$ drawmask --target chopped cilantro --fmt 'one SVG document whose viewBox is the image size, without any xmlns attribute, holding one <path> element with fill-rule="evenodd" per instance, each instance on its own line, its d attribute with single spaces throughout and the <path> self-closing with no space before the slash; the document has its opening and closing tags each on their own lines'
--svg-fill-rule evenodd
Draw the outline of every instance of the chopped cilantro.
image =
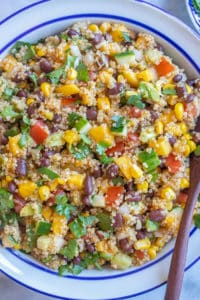
<svg viewBox="0 0 200 300">
<path fill-rule="evenodd" d="M 37 223 L 36 234 L 39 235 L 45 235 L 49 234 L 51 227 L 51 223 L 42 221 L 39 221 L 38 225 Z"/>
<path fill-rule="evenodd" d="M 38 83 L 37 78 L 38 80 L 36 73 L 31 73 L 29 76 L 29 77 L 32 81 L 35 87 L 37 87 Z"/>
<path fill-rule="evenodd" d="M 70 148 L 70 152 L 74 155 L 77 160 L 81 160 L 85 158 L 91 153 L 91 149 L 90 148 L 87 144 L 82 141 L 80 142 L 75 146 L 73 146 Z"/>
<path fill-rule="evenodd" d="M 114 185 L 118 185 L 119 184 L 123 186 L 124 185 L 124 181 L 123 177 L 119 176 L 113 179 L 112 180 L 112 181 Z"/>
<path fill-rule="evenodd" d="M 99 159 L 102 164 L 109 164 L 113 162 L 113 158 L 112 157 L 108 157 L 104 152 L 103 156 L 102 154 Z"/>
<path fill-rule="evenodd" d="M 68 124 L 70 128 L 73 128 L 75 125 L 77 120 L 78 121 L 81 117 L 79 114 L 75 113 L 69 113 L 67 118 L 68 120 Z"/>
<path fill-rule="evenodd" d="M 68 241 L 67 246 L 65 246 L 65 247 L 61 249 L 60 254 L 64 256 L 66 258 L 70 259 L 70 260 L 77 256 L 78 252 L 78 245 L 76 240 L 74 239 L 72 239 Z"/>
<path fill-rule="evenodd" d="M 25 61 L 28 61 L 29 60 L 35 56 L 35 51 L 32 44 L 31 44 L 27 42 L 19 41 L 15 43 L 10 50 L 10 53 L 14 55 L 15 55 L 19 52 L 22 47 L 26 47 L 25 54 L 24 54 L 22 59 Z"/>
<path fill-rule="evenodd" d="M 76 238 L 79 238 L 85 235 L 87 231 L 86 232 L 86 227 L 92 225 L 92 224 L 96 219 L 96 217 L 92 216 L 86 216 L 88 217 L 80 216 L 79 217 L 69 224 L 70 229 L 72 233 L 73 233 Z"/>
<path fill-rule="evenodd" d="M 111 230 L 112 228 L 112 223 L 111 219 L 110 214 L 103 212 L 98 212 L 96 216 L 97 216 L 98 221 L 97 226 L 98 226 L 100 230 L 107 231 Z"/>
<path fill-rule="evenodd" d="M 125 42 L 131 42 L 130 36 L 129 36 L 127 32 L 121 32 L 122 34 L 122 36 Z"/>
<path fill-rule="evenodd" d="M 56 85 L 56 83 L 57 85 L 62 75 L 63 76 L 65 73 L 65 69 L 66 68 L 62 67 L 57 69 L 53 71 L 51 71 L 51 72 L 47 74 L 48 78 L 50 79 L 52 83 Z"/>
<path fill-rule="evenodd" d="M 26 233 L 28 245 L 30 249 L 30 251 L 31 253 L 34 248 L 36 244 L 36 242 L 37 236 L 35 230 L 35 226 L 34 224 L 30 224 L 26 230 Z"/>
<path fill-rule="evenodd" d="M 72 211 L 73 213 L 76 209 L 75 207 L 67 203 L 68 200 L 65 194 L 61 194 L 56 196 L 56 204 L 57 204 L 55 209 L 58 214 L 63 215 L 65 216 L 67 220 L 70 218 Z"/>
<path fill-rule="evenodd" d="M 78 71 L 77 78 L 80 82 L 81 81 L 88 82 L 89 80 L 89 75 L 87 67 L 86 68 L 85 64 L 81 63 L 80 62 L 77 68 L 77 73 Z"/>
<path fill-rule="evenodd" d="M 75 265 L 71 264 L 69 265 L 64 265 L 60 266 L 58 270 L 58 274 L 61 276 L 68 275 L 66 274 L 71 273 L 75 275 L 76 275 L 80 274 L 83 270 L 84 268 L 82 266 L 74 264 Z"/>
<path fill-rule="evenodd" d="M 53 180 L 59 177 L 59 175 L 50 169 L 46 167 L 42 167 L 38 169 L 39 173 L 43 174 L 47 176 L 48 176 L 49 179 Z"/>
<path fill-rule="evenodd" d="M 0 219 L 1 223 L 5 223 L 7 220 L 7 214 L 10 212 L 8 211 L 14 207 L 13 196 L 12 194 L 8 192 L 5 188 L 0 188 Z"/>
<path fill-rule="evenodd" d="M 10 119 L 18 117 L 20 114 L 14 111 L 13 106 L 9 105 L 5 107 L 4 107 L 1 113 L 2 118 L 5 120 L 10 120 Z"/>
<path fill-rule="evenodd" d="M 125 117 L 123 116 L 113 116 L 112 119 L 114 121 L 111 127 L 111 131 L 117 133 L 121 133 L 123 132 L 125 127 L 127 123 L 127 121 Z"/>
<path fill-rule="evenodd" d="M 141 95 L 134 95 L 130 96 L 127 102 L 128 105 L 131 105 L 136 107 L 140 109 L 144 109 L 145 107 L 145 103 L 141 101 Z"/>
<path fill-rule="evenodd" d="M 68 54 L 67 56 L 65 65 L 69 67 L 70 67 L 74 68 L 77 60 L 77 57 L 76 56 L 72 56 Z"/>
<path fill-rule="evenodd" d="M 149 151 L 141 151 L 139 154 L 139 159 L 143 164 L 144 167 L 147 172 L 150 172 L 154 170 L 160 165 L 160 161 L 156 152 L 152 149 L 149 153 Z"/>
<path fill-rule="evenodd" d="M 11 100 L 12 97 L 15 91 L 15 89 L 8 87 L 6 87 L 3 93 L 3 97 L 7 100 Z"/>
<path fill-rule="evenodd" d="M 97 144 L 96 151 L 99 155 L 103 155 L 108 147 L 109 147 L 109 144 L 105 142 L 101 141 L 103 142 L 100 142 Z"/>
</svg>

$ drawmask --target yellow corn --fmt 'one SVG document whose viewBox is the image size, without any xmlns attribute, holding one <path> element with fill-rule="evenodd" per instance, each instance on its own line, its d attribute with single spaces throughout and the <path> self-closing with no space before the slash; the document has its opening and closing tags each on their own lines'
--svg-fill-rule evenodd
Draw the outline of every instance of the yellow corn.
<svg viewBox="0 0 200 300">
<path fill-rule="evenodd" d="M 48 110 L 44 110 L 43 112 L 42 110 L 42 115 L 48 120 L 52 121 L 54 116 L 53 112 L 52 112 Z"/>
<path fill-rule="evenodd" d="M 124 77 L 130 85 L 132 87 L 133 87 L 137 88 L 139 83 L 137 76 L 137 74 L 131 70 L 126 70 L 128 71 L 124 71 L 123 74 Z"/>
<path fill-rule="evenodd" d="M 80 137 L 78 133 L 76 131 L 72 130 L 68 130 L 64 132 L 64 136 L 63 137 L 66 142 L 70 145 L 71 145 L 79 141 Z"/>
<path fill-rule="evenodd" d="M 184 108 L 182 103 L 177 103 L 174 108 L 174 112 L 177 119 L 177 120 L 181 121 L 183 119 L 184 113 Z"/>
<path fill-rule="evenodd" d="M 169 155 L 172 149 L 170 144 L 166 138 L 162 136 L 160 137 L 159 137 L 157 141 L 153 140 L 152 139 L 149 143 L 150 147 L 154 148 L 154 149 L 159 156 L 163 156 L 165 157 Z"/>
<path fill-rule="evenodd" d="M 108 86 L 108 87 L 111 86 L 114 81 L 114 79 L 112 75 L 113 74 L 108 71 L 102 71 L 101 73 L 100 71 L 99 77 L 100 81 Z"/>
<path fill-rule="evenodd" d="M 65 180 L 60 178 L 57 178 L 53 180 L 50 185 L 50 191 L 55 191 L 58 185 L 64 185 L 65 184 Z"/>
<path fill-rule="evenodd" d="M 102 98 L 98 98 L 97 101 L 97 105 L 99 110 L 108 111 L 109 111 L 110 107 L 110 102 L 108 98 L 109 97 L 100 97 Z"/>
<path fill-rule="evenodd" d="M 107 126 L 108 125 L 99 125 L 101 126 L 97 126 L 90 129 L 89 133 L 91 136 L 97 143 L 102 142 L 108 143 L 110 146 L 114 144 L 114 138 L 109 129 Z"/>
<path fill-rule="evenodd" d="M 62 85 L 57 87 L 56 89 L 56 93 L 60 93 L 64 95 L 64 96 L 68 96 L 76 94 L 80 93 L 79 92 L 79 87 L 77 85 L 73 84 L 65 84 L 67 85 Z"/>
<path fill-rule="evenodd" d="M 165 203 L 165 206 L 166 210 L 171 211 L 173 207 L 173 201 L 169 200 L 168 199 Z"/>
<path fill-rule="evenodd" d="M 18 143 L 21 137 L 21 134 L 20 134 L 18 135 L 17 135 L 13 137 L 9 137 L 9 143 L 8 141 L 9 151 L 14 155 L 12 156 L 16 156 L 23 155 L 24 151 L 24 149 L 20 148 L 20 145 L 19 147 Z"/>
<path fill-rule="evenodd" d="M 148 191 L 148 186 L 149 186 L 147 181 L 143 181 L 142 183 L 138 183 L 137 186 L 137 190 L 143 192 L 143 193 L 147 193 Z"/>
<path fill-rule="evenodd" d="M 112 56 L 113 55 L 120 52 L 121 50 L 119 43 L 115 42 L 109 42 L 111 43 L 106 43 L 101 46 L 100 50 L 103 52 L 107 53 L 107 54 Z"/>
<path fill-rule="evenodd" d="M 7 183 L 11 182 L 12 180 L 12 178 L 11 177 L 7 175 L 5 179 Z"/>
<path fill-rule="evenodd" d="M 159 249 L 163 248 L 164 244 L 165 246 L 165 241 L 163 237 L 158 237 L 160 238 L 157 238 L 155 243 L 156 245 Z"/>
<path fill-rule="evenodd" d="M 163 199 L 167 200 L 172 201 L 176 199 L 176 194 L 172 188 L 170 187 L 166 187 L 162 189 L 160 194 Z"/>
<path fill-rule="evenodd" d="M 69 185 L 78 189 L 82 189 L 84 180 L 85 178 L 85 174 L 72 174 L 67 181 L 67 182 Z"/>
<path fill-rule="evenodd" d="M 172 106 L 176 104 L 178 97 L 177 95 L 171 95 L 167 97 L 167 100 L 168 104 Z"/>
<path fill-rule="evenodd" d="M 189 86 L 186 82 L 186 90 L 188 94 L 191 94 L 193 91 L 191 87 L 192 86 Z"/>
<path fill-rule="evenodd" d="M 45 97 L 49 97 L 51 92 L 51 87 L 50 83 L 47 82 L 43 82 L 40 87 L 42 92 Z"/>
<path fill-rule="evenodd" d="M 45 52 L 44 49 L 40 48 L 39 47 L 36 51 L 37 56 L 39 56 L 40 57 L 45 56 Z"/>
<path fill-rule="evenodd" d="M 150 238 L 146 238 L 138 240 L 134 243 L 134 248 L 137 250 L 147 250 L 151 247 L 151 243 L 149 239 Z"/>
<path fill-rule="evenodd" d="M 188 130 L 187 125 L 183 122 L 180 123 L 180 128 L 182 132 L 182 134 L 186 134 Z"/>
<path fill-rule="evenodd" d="M 19 190 L 19 194 L 24 198 L 31 196 L 34 192 L 36 190 L 37 186 L 34 182 L 30 181 L 26 180 L 28 181 L 24 181 L 23 183 L 20 183 L 18 188 Z"/>
<path fill-rule="evenodd" d="M 77 77 L 77 71 L 73 68 L 69 68 L 68 72 L 67 77 L 69 80 L 75 80 Z"/>
<path fill-rule="evenodd" d="M 181 189 L 184 189 L 189 187 L 189 182 L 186 178 L 182 178 L 181 181 L 180 185 Z"/>
<path fill-rule="evenodd" d="M 120 83 L 124 83 L 124 77 L 121 73 L 119 76 L 118 74 L 117 81 Z"/>
<path fill-rule="evenodd" d="M 163 134 L 163 129 L 164 127 L 162 122 L 158 120 L 155 121 L 154 129 L 155 127 L 155 131 L 158 135 Z"/>
<path fill-rule="evenodd" d="M 11 72 L 16 64 L 17 64 L 17 60 L 13 57 L 15 56 L 9 55 L 7 55 L 4 59 L 0 64 L 0 65 L 3 69 L 5 71 L 8 73 L 12 73 Z"/>
<path fill-rule="evenodd" d="M 165 84 L 163 86 L 163 90 L 168 89 L 173 89 L 174 90 L 175 89 L 175 85 L 170 83 Z"/>
<path fill-rule="evenodd" d="M 65 233 L 66 231 L 66 226 L 67 220 L 65 216 L 57 214 L 58 213 L 54 213 L 53 218 L 52 225 L 52 229 L 53 233 L 57 235 L 61 235 Z"/>
<path fill-rule="evenodd" d="M 148 253 L 151 260 L 155 259 L 156 255 L 157 255 L 158 247 L 154 246 L 152 246 L 148 249 Z"/>
<path fill-rule="evenodd" d="M 91 24 L 87 27 L 92 31 L 95 32 L 99 31 L 99 27 L 95 24 Z"/>
<path fill-rule="evenodd" d="M 194 143 L 191 139 L 190 141 L 189 139 L 188 144 L 190 148 L 190 152 L 191 152 L 195 151 L 197 146 L 196 147 L 195 141 Z"/>
<path fill-rule="evenodd" d="M 189 139 L 190 141 L 192 137 L 191 136 L 189 133 L 185 133 L 187 134 L 184 134 L 184 138 L 189 141 Z"/>
<path fill-rule="evenodd" d="M 139 73 L 137 73 L 137 77 L 139 80 L 143 80 L 147 82 L 149 82 L 153 80 L 153 76 L 152 72 L 148 69 L 147 69 L 145 70 L 144 70 Z"/>
<path fill-rule="evenodd" d="M 36 101 L 32 98 L 28 98 L 26 102 L 27 105 L 30 105 Z"/>
<path fill-rule="evenodd" d="M 189 145 L 185 145 L 184 147 L 185 148 L 181 150 L 184 150 L 183 154 L 187 157 L 190 155 L 191 151 L 190 146 Z"/>
<path fill-rule="evenodd" d="M 45 201 L 49 198 L 50 194 L 50 188 L 47 186 L 45 185 L 40 187 L 38 192 L 39 192 L 40 199 L 41 201 Z"/>
<path fill-rule="evenodd" d="M 107 22 L 105 22 L 100 25 L 100 30 L 102 33 L 106 33 L 106 32 L 110 31 L 111 27 L 111 24 Z"/>
<path fill-rule="evenodd" d="M 43 215 L 44 219 L 50 221 L 51 219 L 51 215 L 52 217 L 53 212 L 52 208 L 51 208 L 47 206 L 45 207 L 43 207 L 41 213 L 42 211 L 42 217 Z"/>
<path fill-rule="evenodd" d="M 174 113 L 171 109 L 171 111 L 168 111 L 164 113 L 160 116 L 160 121 L 165 125 L 171 122 L 173 122 L 174 117 Z"/>
<path fill-rule="evenodd" d="M 143 172 L 138 165 L 132 163 L 132 162 L 129 157 L 125 156 L 122 156 L 114 159 L 115 162 L 118 166 L 125 177 L 129 180 L 132 178 L 136 178 L 135 179 L 139 178 L 143 176 Z"/>
</svg>

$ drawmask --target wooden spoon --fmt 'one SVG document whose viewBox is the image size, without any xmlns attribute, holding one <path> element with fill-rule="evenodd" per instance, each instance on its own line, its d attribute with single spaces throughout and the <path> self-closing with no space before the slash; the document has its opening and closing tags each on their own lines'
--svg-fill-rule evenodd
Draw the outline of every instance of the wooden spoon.
<svg viewBox="0 0 200 300">
<path fill-rule="evenodd" d="M 165 300 L 179 300 L 180 296 L 183 278 L 187 252 L 189 236 L 193 215 L 194 210 L 196 201 L 200 192 L 200 158 L 193 155 L 191 159 L 190 166 L 190 185 L 188 197 L 182 217 L 178 234 L 176 241 L 174 250 L 171 262 L 170 267 L 168 278 L 167 288 L 166 289 Z"/>
</svg>

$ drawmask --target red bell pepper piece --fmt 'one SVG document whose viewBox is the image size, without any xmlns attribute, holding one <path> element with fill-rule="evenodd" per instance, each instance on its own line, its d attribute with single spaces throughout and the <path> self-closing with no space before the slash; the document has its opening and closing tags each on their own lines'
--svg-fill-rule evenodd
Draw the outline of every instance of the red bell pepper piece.
<svg viewBox="0 0 200 300">
<path fill-rule="evenodd" d="M 124 191 L 124 188 L 121 186 L 112 186 L 108 188 L 107 191 L 105 198 L 106 200 L 106 204 L 109 206 L 113 206 L 116 202 L 116 201 L 120 199 Z"/>
<path fill-rule="evenodd" d="M 38 121 L 32 126 L 30 130 L 30 134 L 34 141 L 38 144 L 42 144 L 44 140 L 48 137 L 48 134 L 45 128 L 45 125 L 42 120 L 41 122 L 40 120 Z"/>
</svg>

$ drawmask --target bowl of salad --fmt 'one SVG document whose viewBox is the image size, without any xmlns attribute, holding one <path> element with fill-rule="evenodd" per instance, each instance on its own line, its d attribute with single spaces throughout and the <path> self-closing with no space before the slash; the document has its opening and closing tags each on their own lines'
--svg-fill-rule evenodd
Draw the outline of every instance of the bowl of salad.
<svg viewBox="0 0 200 300">
<path fill-rule="evenodd" d="M 3 273 L 25 286 L 42 293 L 64 299 L 123 299 L 140 295 L 165 284 L 174 242 L 188 195 L 190 166 L 189 157 L 194 151 L 198 156 L 200 139 L 198 120 L 200 112 L 200 88 L 198 47 L 199 39 L 189 28 L 175 18 L 143 2 L 114 0 L 102 6 L 102 1 L 85 1 L 67 2 L 61 1 L 41 2 L 3 21 L 0 31 L 9 33 L 3 37 L 0 43 L 0 108 L 0 151 L 1 175 L 0 198 L 0 268 Z M 191 227 L 187 269 L 199 259 L 198 249 L 199 243 L 197 227 Z M 199 226 L 199 205 L 197 204 L 194 214 L 195 226 Z M 46 12 L 38 14 L 38 10 Z M 23 23 L 19 21 L 23 16 Z M 158 22 L 162 18 L 162 25 Z"/>
</svg>

